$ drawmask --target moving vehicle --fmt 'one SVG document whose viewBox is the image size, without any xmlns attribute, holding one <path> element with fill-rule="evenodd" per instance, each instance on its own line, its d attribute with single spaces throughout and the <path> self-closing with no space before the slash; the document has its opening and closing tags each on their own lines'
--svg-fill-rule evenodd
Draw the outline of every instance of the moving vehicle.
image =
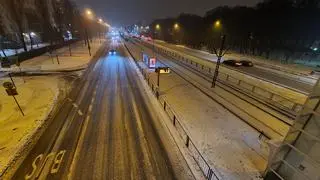
<svg viewBox="0 0 320 180">
<path fill-rule="evenodd" d="M 223 64 L 230 66 L 232 66 L 237 67 L 242 66 L 242 63 L 240 61 L 236 60 L 225 60 L 224 59 Z"/>
<path fill-rule="evenodd" d="M 241 66 L 252 67 L 253 67 L 253 63 L 251 61 L 247 60 L 242 60 L 239 62 L 243 65 Z"/>
<path fill-rule="evenodd" d="M 311 75 L 320 75 L 320 70 L 313 70 L 312 72 L 311 70 Z"/>
<path fill-rule="evenodd" d="M 115 55 L 116 54 L 116 50 L 115 49 L 111 49 L 109 52 L 109 55 Z"/>
</svg>

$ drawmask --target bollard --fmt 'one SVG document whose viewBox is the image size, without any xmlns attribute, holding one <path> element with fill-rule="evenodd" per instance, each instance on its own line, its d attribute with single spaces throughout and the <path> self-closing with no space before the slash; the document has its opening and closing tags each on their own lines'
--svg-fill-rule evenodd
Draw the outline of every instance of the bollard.
<svg viewBox="0 0 320 180">
<path fill-rule="evenodd" d="M 166 101 L 164 101 L 164 110 L 166 110 Z"/>
<path fill-rule="evenodd" d="M 174 114 L 173 120 L 173 124 L 175 127 L 176 123 L 176 116 Z"/>
</svg>

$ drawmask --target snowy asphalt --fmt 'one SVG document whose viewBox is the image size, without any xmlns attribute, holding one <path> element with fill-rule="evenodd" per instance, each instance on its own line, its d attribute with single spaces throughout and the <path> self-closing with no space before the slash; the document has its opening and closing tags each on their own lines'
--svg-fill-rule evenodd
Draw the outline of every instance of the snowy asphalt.
<svg viewBox="0 0 320 180">
<path fill-rule="evenodd" d="M 138 86 L 138 77 L 127 57 L 122 56 L 124 50 L 120 48 L 117 55 L 106 55 L 90 64 L 89 68 L 83 76 L 77 83 L 70 97 L 64 103 L 61 108 L 54 116 L 52 122 L 14 174 L 12 179 L 167 179 L 176 179 L 176 173 L 168 157 L 167 152 L 153 122 L 157 120 L 148 106 L 143 93 Z"/>
</svg>

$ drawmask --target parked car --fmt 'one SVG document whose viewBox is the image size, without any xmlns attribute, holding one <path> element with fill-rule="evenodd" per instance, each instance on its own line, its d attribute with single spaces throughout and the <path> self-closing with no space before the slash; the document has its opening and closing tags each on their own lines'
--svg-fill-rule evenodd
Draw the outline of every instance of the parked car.
<svg viewBox="0 0 320 180">
<path fill-rule="evenodd" d="M 247 60 L 242 60 L 239 62 L 243 65 L 241 66 L 252 67 L 253 67 L 253 63 L 251 61 Z"/>
<path fill-rule="evenodd" d="M 242 63 L 240 61 L 236 60 L 225 60 L 224 59 L 223 64 L 230 66 L 232 66 L 237 67 L 242 66 Z"/>
</svg>

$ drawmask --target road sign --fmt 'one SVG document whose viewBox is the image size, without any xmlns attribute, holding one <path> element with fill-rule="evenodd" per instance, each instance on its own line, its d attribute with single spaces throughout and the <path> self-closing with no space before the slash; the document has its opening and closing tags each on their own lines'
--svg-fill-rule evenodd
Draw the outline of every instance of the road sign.
<svg viewBox="0 0 320 180">
<path fill-rule="evenodd" d="M 11 89 L 15 86 L 10 82 L 4 82 L 3 85 L 4 88 L 9 89 Z"/>
<path fill-rule="evenodd" d="M 17 95 L 18 95 L 16 88 L 15 88 L 13 83 L 9 82 L 5 82 L 4 81 L 3 86 L 5 89 L 8 95 L 8 96 L 12 96 L 14 100 L 19 108 L 19 109 L 23 116 L 24 116 L 24 115 L 23 111 L 18 102 L 16 98 L 14 97 Z"/>
<path fill-rule="evenodd" d="M 170 73 L 170 68 L 168 67 L 159 67 L 155 69 L 155 72 L 162 74 L 166 74 Z"/>
<path fill-rule="evenodd" d="M 14 96 L 18 95 L 16 88 L 11 88 L 13 89 L 6 89 L 7 95 L 10 96 Z"/>
<path fill-rule="evenodd" d="M 167 69 L 160 69 L 160 74 L 169 74 L 171 72 L 169 68 L 165 68 Z"/>
<path fill-rule="evenodd" d="M 4 89 L 5 88 L 8 95 L 9 96 L 13 96 L 18 95 L 17 91 L 13 84 L 14 83 L 8 82 L 4 82 L 3 85 Z"/>
</svg>

